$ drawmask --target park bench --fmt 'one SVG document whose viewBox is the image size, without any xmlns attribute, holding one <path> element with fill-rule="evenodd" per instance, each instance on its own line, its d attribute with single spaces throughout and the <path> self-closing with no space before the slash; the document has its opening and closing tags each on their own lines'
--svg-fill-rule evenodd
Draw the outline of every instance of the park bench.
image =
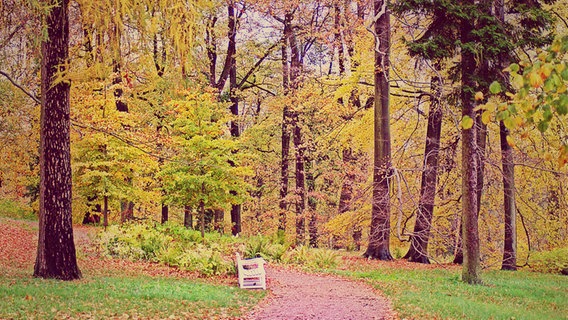
<svg viewBox="0 0 568 320">
<path fill-rule="evenodd" d="M 238 252 L 236 255 L 237 268 L 239 285 L 240 288 L 252 289 L 257 288 L 261 289 L 266 290 L 266 275 L 264 267 L 265 261 L 263 258 L 241 259 L 240 255 Z"/>
</svg>

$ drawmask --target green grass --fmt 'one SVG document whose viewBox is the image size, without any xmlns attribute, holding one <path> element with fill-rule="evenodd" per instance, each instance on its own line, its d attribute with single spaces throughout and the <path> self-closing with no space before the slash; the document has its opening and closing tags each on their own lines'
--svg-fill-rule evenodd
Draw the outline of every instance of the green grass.
<svg viewBox="0 0 568 320">
<path fill-rule="evenodd" d="M 31 208 L 20 203 L 9 199 L 0 199 L 0 216 L 17 219 L 36 220 L 38 219 L 36 215 Z"/>
<path fill-rule="evenodd" d="M 418 319 L 568 319 L 568 278 L 563 276 L 519 271 L 515 272 L 497 271 L 484 272 L 482 277 L 485 285 L 469 285 L 460 281 L 459 271 L 455 271 L 441 269 L 423 270 L 414 270 L 390 268 L 386 265 L 375 270 L 354 272 L 350 271 L 344 273 L 349 276 L 366 279 L 369 283 L 381 291 L 393 302 L 393 306 L 401 318 Z"/>
<path fill-rule="evenodd" d="M 171 278 L 131 277 L 91 277 L 84 280 L 69 282 L 18 277 L 14 278 L 0 276 L 0 318 L 28 318 L 32 316 L 43 319 L 74 318 L 103 318 L 127 316 L 137 318 L 199 318 L 203 319 L 216 318 L 226 319 L 239 317 L 245 309 L 252 307 L 264 296 L 265 292 L 240 290 L 236 287 L 213 285 L 201 281 Z"/>
</svg>

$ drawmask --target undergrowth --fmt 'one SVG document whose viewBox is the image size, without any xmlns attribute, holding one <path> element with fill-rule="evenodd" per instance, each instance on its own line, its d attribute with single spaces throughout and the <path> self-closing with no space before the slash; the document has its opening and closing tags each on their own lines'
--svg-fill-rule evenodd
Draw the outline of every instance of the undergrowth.
<svg viewBox="0 0 568 320">
<path fill-rule="evenodd" d="M 24 205 L 19 202 L 6 199 L 0 199 L 0 216 L 17 219 L 37 220 L 37 216 L 33 211 L 31 207 Z"/>
<path fill-rule="evenodd" d="M 187 229 L 181 225 L 173 223 L 159 224 L 137 223 L 127 223 L 122 225 L 113 225 L 100 233 L 96 241 L 104 255 L 134 261 L 141 260 L 161 263 L 184 270 L 196 272 L 203 276 L 220 275 L 231 275 L 236 272 L 234 260 L 236 252 L 240 252 L 244 258 L 262 257 L 269 262 L 291 264 L 297 265 L 310 269 L 329 269 L 337 266 L 339 256 L 336 251 L 324 249 L 315 249 L 304 246 L 293 247 L 281 236 L 271 236 L 235 237 L 211 233 L 207 233 L 203 239 L 199 231 Z"/>
<path fill-rule="evenodd" d="M 541 252 L 535 252 L 531 257 L 529 267 L 530 270 L 538 272 L 550 273 L 554 273 L 558 274 L 562 270 L 568 267 L 568 247 L 564 247 L 549 251 Z"/>
</svg>

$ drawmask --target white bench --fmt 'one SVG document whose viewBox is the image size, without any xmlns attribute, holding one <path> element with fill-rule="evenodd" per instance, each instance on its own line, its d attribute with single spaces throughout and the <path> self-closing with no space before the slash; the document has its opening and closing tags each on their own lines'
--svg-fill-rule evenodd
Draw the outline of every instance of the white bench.
<svg viewBox="0 0 568 320">
<path fill-rule="evenodd" d="M 258 288 L 266 290 L 266 275 L 264 267 L 265 260 L 261 258 L 245 259 L 241 259 L 240 255 L 238 252 L 236 255 L 237 268 L 239 285 L 240 288 L 245 288 L 249 289 Z"/>
</svg>

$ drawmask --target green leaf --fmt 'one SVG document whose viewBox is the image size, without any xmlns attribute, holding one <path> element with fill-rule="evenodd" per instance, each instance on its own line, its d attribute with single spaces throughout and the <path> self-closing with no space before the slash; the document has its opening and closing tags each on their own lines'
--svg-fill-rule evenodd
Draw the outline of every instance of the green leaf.
<svg viewBox="0 0 568 320">
<path fill-rule="evenodd" d="M 568 114 L 568 95 L 566 94 L 564 94 L 559 97 L 556 107 L 556 110 L 559 115 L 564 115 Z"/>
<path fill-rule="evenodd" d="M 513 74 L 512 77 L 511 81 L 514 87 L 518 89 L 522 88 L 524 85 L 524 81 L 523 76 L 522 76 L 518 74 Z"/>
<path fill-rule="evenodd" d="M 510 65 L 509 68 L 510 71 L 515 73 L 519 71 L 520 68 L 518 64 L 514 63 Z"/>
<path fill-rule="evenodd" d="M 549 123 L 550 122 L 546 121 L 542 120 L 544 121 L 540 121 L 537 126 L 538 130 L 543 133 L 548 129 Z"/>
<path fill-rule="evenodd" d="M 509 118 L 510 116 L 510 112 L 507 110 L 502 111 L 498 112 L 496 116 L 497 120 L 502 121 Z"/>
<path fill-rule="evenodd" d="M 549 107 L 546 111 L 545 110 L 543 114 L 544 120 L 544 121 L 548 122 L 553 119 L 553 114 Z"/>
<path fill-rule="evenodd" d="M 513 118 L 511 117 L 504 119 L 503 122 L 506 128 L 510 130 L 514 129 L 515 127 L 515 123 Z"/>
<path fill-rule="evenodd" d="M 562 71 L 561 75 L 563 80 L 568 81 L 568 68 L 566 68 Z"/>
<path fill-rule="evenodd" d="M 491 120 L 491 115 L 493 114 L 489 111 L 484 111 L 482 114 L 482 121 L 484 124 L 488 124 Z"/>
<path fill-rule="evenodd" d="M 500 83 L 496 81 L 495 81 L 493 82 L 492 82 L 489 88 L 491 93 L 493 94 L 497 94 L 503 91 L 502 90 Z"/>
<path fill-rule="evenodd" d="M 462 118 L 462 120 L 461 124 L 463 129 L 469 129 L 473 127 L 474 121 L 472 118 L 466 115 Z"/>
<path fill-rule="evenodd" d="M 544 86 L 544 91 L 548 93 L 549 92 L 553 91 L 557 88 L 556 87 L 552 79 L 550 78 L 546 80 Z"/>
</svg>

